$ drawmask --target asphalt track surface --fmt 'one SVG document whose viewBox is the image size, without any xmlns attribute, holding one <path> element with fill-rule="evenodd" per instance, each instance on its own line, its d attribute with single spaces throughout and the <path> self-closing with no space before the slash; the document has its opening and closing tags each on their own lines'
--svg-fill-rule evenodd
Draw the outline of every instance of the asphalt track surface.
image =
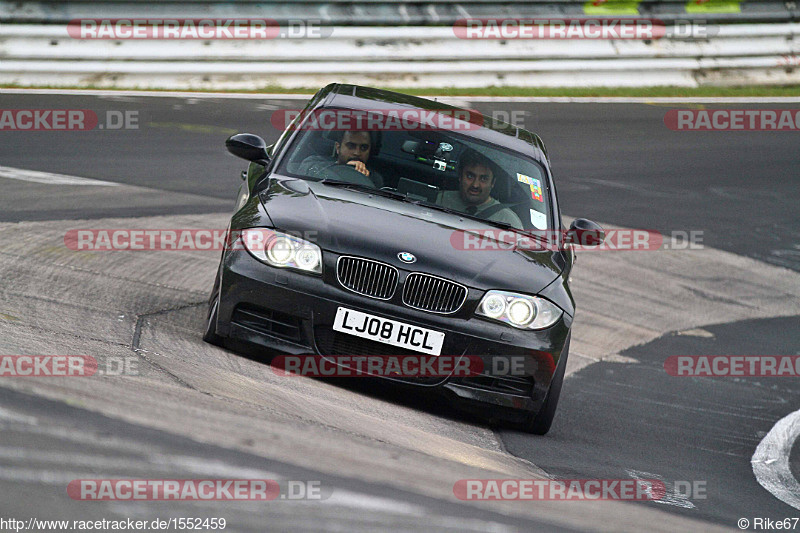
<svg viewBox="0 0 800 533">
<path fill-rule="evenodd" d="M 798 378 L 692 378 L 668 376 L 663 365 L 669 355 L 800 355 L 800 234 L 797 132 L 673 132 L 663 125 L 665 111 L 697 104 L 461 103 L 485 112 L 522 112 L 523 125 L 539 133 L 549 148 L 563 213 L 611 225 L 671 232 L 701 231 L 704 249 L 653 253 L 582 254 L 572 278 L 579 308 L 571 364 L 554 427 L 545 438 L 491 428 L 423 398 L 410 398 L 407 392 L 306 380 L 285 385 L 257 358 L 200 344 L 204 298 L 211 281 L 218 254 L 114 253 L 89 256 L 63 250 L 63 231 L 73 227 L 223 227 L 232 209 L 242 162 L 224 153 L 223 138 L 240 130 L 260 134 L 269 142 L 281 133 L 268 123 L 273 110 L 302 107 L 300 100 L 0 94 L 1 109 L 92 109 L 102 118 L 109 111 L 135 111 L 139 128 L 80 132 L 0 132 L 0 166 L 106 180 L 117 187 L 53 185 L 0 177 L 1 292 L 0 354 L 90 353 L 98 358 L 139 358 L 141 375 L 97 378 L 82 384 L 65 378 L 3 378 L 0 382 L 0 482 L 4 516 L 48 518 L 226 516 L 232 530 L 529 530 L 547 528 L 612 530 L 736 528 L 737 519 L 800 517 L 800 510 L 778 500 L 757 483 L 749 460 L 761 440 L 777 421 L 800 408 Z M 97 503 L 71 501 L 65 494 L 65 485 L 75 478 L 199 478 L 204 476 L 315 480 L 334 488 L 331 501 L 277 502 L 266 508 L 243 502 L 169 505 L 157 502 Z M 661 479 L 669 494 L 661 502 L 458 502 L 447 489 L 460 478 L 545 477 L 564 479 Z M 788 460 L 795 479 L 800 471 L 800 450 L 796 443 Z M 736 104 L 734 108 L 796 108 L 798 104 Z M 699 494 L 681 495 L 687 481 L 703 489 Z"/>
</svg>

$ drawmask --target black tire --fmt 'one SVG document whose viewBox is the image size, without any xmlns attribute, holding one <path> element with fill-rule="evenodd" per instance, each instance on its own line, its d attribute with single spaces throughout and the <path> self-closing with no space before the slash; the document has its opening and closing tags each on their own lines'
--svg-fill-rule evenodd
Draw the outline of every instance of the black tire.
<svg viewBox="0 0 800 533">
<path fill-rule="evenodd" d="M 219 288 L 219 275 L 218 273 L 209 302 L 209 306 L 205 331 L 202 338 L 206 342 L 220 347 L 224 346 L 224 337 L 220 336 L 216 333 L 216 328 L 218 317 L 219 297 L 220 299 Z"/>
<path fill-rule="evenodd" d="M 569 348 L 569 342 L 570 338 L 568 337 L 557 368 L 552 380 L 546 397 L 539 411 L 526 426 L 525 430 L 531 433 L 539 435 L 543 435 L 547 434 L 551 427 L 555 415 L 564 378 Z"/>
</svg>

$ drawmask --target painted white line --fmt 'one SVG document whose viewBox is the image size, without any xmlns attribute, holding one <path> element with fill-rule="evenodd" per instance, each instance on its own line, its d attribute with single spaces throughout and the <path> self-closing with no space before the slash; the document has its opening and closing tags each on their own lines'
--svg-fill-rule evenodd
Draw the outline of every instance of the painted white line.
<svg viewBox="0 0 800 533">
<path fill-rule="evenodd" d="M 235 477 L 245 479 L 270 479 L 278 481 L 287 479 L 272 472 L 254 468 L 235 466 L 222 461 L 210 460 L 199 457 L 190 456 L 162 455 L 158 455 L 148 459 L 154 463 L 167 466 L 176 467 L 182 471 L 187 470 L 195 473 L 212 476 L 227 477 Z"/>
<path fill-rule="evenodd" d="M 12 411 L 4 408 L 0 408 L 0 422 L 6 421 L 10 422 L 21 423 L 32 425 L 36 425 L 38 422 L 37 418 Z"/>
<path fill-rule="evenodd" d="M 800 435 L 800 409 L 779 420 L 759 444 L 751 460 L 752 469 L 758 482 L 768 491 L 780 500 L 800 511 L 800 482 L 793 476 L 789 463 L 790 454 L 794 443 Z"/>
<path fill-rule="evenodd" d="M 137 472 L 153 471 L 173 473 L 173 472 L 198 474 L 223 478 L 260 479 L 285 480 L 282 476 L 265 470 L 240 467 L 219 461 L 208 461 L 198 457 L 169 455 L 161 452 L 144 457 L 134 458 L 115 456 L 108 456 L 90 453 L 35 450 L 19 447 L 0 446 L 0 458 L 6 464 L 18 461 L 29 461 L 38 464 L 54 463 L 74 467 L 88 467 L 100 470 L 117 471 L 121 470 Z M 103 447 L 107 449 L 118 450 L 112 446 Z"/>
<path fill-rule="evenodd" d="M 800 96 L 737 97 L 587 97 L 485 96 L 457 96 L 440 95 L 438 96 L 424 96 L 428 99 L 467 101 L 477 103 L 504 102 L 557 103 L 712 103 L 730 104 L 747 103 L 761 104 L 776 103 L 800 103 Z M 6 88 L 0 90 L 0 94 L 38 94 L 92 96 L 125 96 L 216 99 L 295 100 L 308 100 L 313 94 L 275 93 L 262 93 L 202 92 L 180 91 L 113 90 L 81 89 L 24 89 Z"/>
<path fill-rule="evenodd" d="M 51 470 L 47 470 L 32 468 L 21 468 L 4 466 L 0 471 L 0 480 L 17 482 L 22 483 L 38 483 L 52 485 L 66 486 L 72 481 L 78 479 L 95 479 L 97 476 L 97 471 L 93 469 L 86 471 L 64 471 L 63 469 Z"/>
<path fill-rule="evenodd" d="M 51 464 L 63 466 L 68 465 L 73 468 L 87 468 L 92 469 L 96 472 L 102 471 L 146 473 L 150 473 L 154 471 L 171 473 L 178 470 L 167 464 L 152 464 L 149 458 L 128 458 L 81 453 L 37 450 L 19 447 L 9 447 L 1 446 L 0 451 L 0 457 L 3 461 L 4 468 L 8 466 L 24 467 L 24 465 L 15 465 L 16 462 L 30 462 L 29 467 L 45 469 L 43 465 Z"/>
<path fill-rule="evenodd" d="M 374 513 L 383 513 L 409 516 L 423 519 L 432 530 L 438 528 L 468 531 L 496 532 L 498 533 L 516 531 L 515 529 L 500 523 L 476 519 L 470 519 L 445 515 L 441 516 L 431 515 L 424 507 L 414 504 L 343 489 L 335 489 L 331 497 L 318 503 L 325 505 L 332 505 Z"/>
<path fill-rule="evenodd" d="M 111 186 L 118 186 L 121 184 L 111 182 L 74 176 L 22 169 L 0 166 L 0 178 L 5 178 L 52 185 Z"/>
<path fill-rule="evenodd" d="M 290 100 L 309 100 L 314 93 L 300 94 L 246 93 L 220 92 L 163 91 L 129 90 L 67 89 L 28 89 L 0 88 L 0 94 L 23 94 L 87 96 L 128 96 L 151 97 L 186 98 L 227 99 Z"/>
<path fill-rule="evenodd" d="M 425 512 L 424 508 L 414 504 L 402 502 L 391 499 L 366 494 L 359 492 L 355 492 L 345 489 L 336 489 L 329 499 L 322 500 L 325 504 L 351 508 L 374 512 L 384 512 L 414 516 L 423 516 Z"/>
<path fill-rule="evenodd" d="M 95 446 L 99 444 L 96 436 L 82 433 L 76 433 L 72 428 L 59 428 L 51 425 L 39 426 L 21 426 L 12 422 L 4 423 L 1 415 L 0 418 L 0 430 L 12 430 L 16 432 L 22 432 L 44 437 L 57 439 L 72 443 Z M 133 444 L 128 440 L 107 436 L 102 439 L 102 445 L 111 448 L 117 453 L 126 452 L 134 452 L 139 453 L 143 450 L 139 444 Z M 35 424 L 36 419 L 33 417 L 28 417 L 33 419 Z"/>
<path fill-rule="evenodd" d="M 485 102 L 520 102 L 543 103 L 640 103 L 644 104 L 657 103 L 721 103 L 725 104 L 746 103 L 800 103 L 800 97 L 674 97 L 512 97 L 490 96 L 459 97 L 476 103 Z M 442 101 L 448 97 L 441 97 Z"/>
<path fill-rule="evenodd" d="M 634 470 L 626 470 L 626 473 L 633 479 L 641 482 L 642 487 L 650 487 L 650 480 L 657 480 L 664 483 L 665 492 L 662 498 L 650 500 L 654 503 L 669 505 L 689 509 L 696 509 L 696 507 L 686 495 L 681 494 L 676 491 L 674 485 L 666 482 L 662 476 L 652 473 Z"/>
</svg>

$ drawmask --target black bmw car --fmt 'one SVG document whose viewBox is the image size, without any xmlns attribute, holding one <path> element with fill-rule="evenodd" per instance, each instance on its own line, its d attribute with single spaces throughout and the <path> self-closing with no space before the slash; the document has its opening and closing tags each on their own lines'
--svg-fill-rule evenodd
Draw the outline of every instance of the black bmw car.
<svg viewBox="0 0 800 533">
<path fill-rule="evenodd" d="M 538 136 L 526 130 L 435 101 L 354 85 L 332 84 L 319 91 L 302 111 L 278 116 L 286 121 L 284 133 L 272 147 L 255 134 L 235 134 L 226 143 L 229 151 L 249 162 L 211 296 L 204 340 L 219 345 L 229 338 L 259 345 L 284 354 L 322 357 L 344 369 L 360 356 L 428 357 L 470 360 L 472 371 L 409 376 L 402 372 L 384 373 L 379 377 L 439 391 L 457 406 L 544 435 L 551 426 L 564 376 L 575 308 L 568 282 L 574 260 L 573 244 L 602 243 L 603 229 L 583 218 L 564 229 L 545 147 Z"/>
</svg>

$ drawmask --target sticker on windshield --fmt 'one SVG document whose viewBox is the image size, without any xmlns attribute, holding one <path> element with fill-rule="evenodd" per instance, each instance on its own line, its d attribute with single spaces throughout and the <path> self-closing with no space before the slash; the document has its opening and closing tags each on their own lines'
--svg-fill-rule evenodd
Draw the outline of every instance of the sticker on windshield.
<svg viewBox="0 0 800 533">
<path fill-rule="evenodd" d="M 538 201 L 543 202 L 542 192 L 541 188 L 541 184 L 539 180 L 535 178 L 519 173 L 516 174 L 516 175 L 519 182 L 525 183 L 529 185 L 531 192 L 532 198 Z"/>
<path fill-rule="evenodd" d="M 530 209 L 530 214 L 531 222 L 536 229 L 543 230 L 547 230 L 547 219 L 546 214 L 537 211 L 533 209 Z"/>
</svg>

